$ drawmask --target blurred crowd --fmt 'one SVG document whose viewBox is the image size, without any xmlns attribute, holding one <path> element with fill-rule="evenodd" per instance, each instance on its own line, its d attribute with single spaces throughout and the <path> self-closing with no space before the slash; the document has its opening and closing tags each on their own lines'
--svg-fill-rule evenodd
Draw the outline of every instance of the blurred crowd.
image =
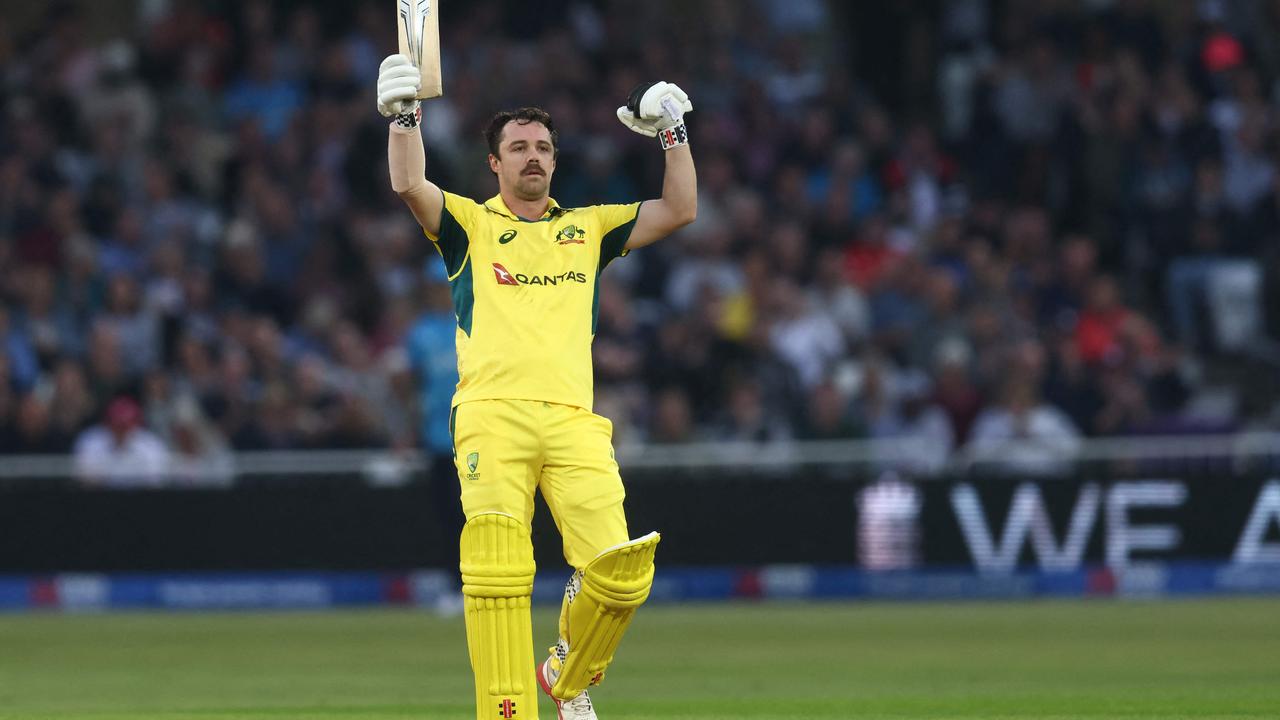
<svg viewBox="0 0 1280 720">
<path fill-rule="evenodd" d="M 860 66 L 872 28 L 858 28 L 860 5 L 811 0 L 568 2 L 471 4 L 442 18 L 446 96 L 423 104 L 429 176 L 443 187 L 483 200 L 495 191 L 480 130 L 494 110 L 537 103 L 554 115 L 563 144 L 552 193 L 562 205 L 636 201 L 660 193 L 662 153 L 618 124 L 613 110 L 641 79 L 678 81 L 696 105 L 688 121 L 701 184 L 698 222 L 664 242 L 612 264 L 602 285 L 595 355 L 598 412 L 614 419 L 618 444 L 896 437 L 913 450 L 905 470 L 936 471 L 959 449 L 998 453 L 1021 472 L 1047 471 L 1086 436 L 1220 430 L 1276 421 L 1275 407 L 1209 393 L 1203 367 L 1214 358 L 1269 353 L 1280 217 L 1275 100 L 1280 89 L 1280 2 L 1004 2 L 901 2 L 899 56 Z M 445 453 L 451 314 L 436 255 L 389 188 L 385 165 L 386 121 L 373 110 L 377 63 L 396 46 L 390 10 L 380 4 L 246 1 L 242 3 L 143 2 L 104 34 L 91 7 L 59 2 L 41 19 L 0 28 L 0 452 L 93 455 L 144 437 L 139 457 L 193 479 L 227 477 L 230 450 L 423 446 Z M 883 77 L 892 67 L 910 89 L 885 96 Z"/>
</svg>

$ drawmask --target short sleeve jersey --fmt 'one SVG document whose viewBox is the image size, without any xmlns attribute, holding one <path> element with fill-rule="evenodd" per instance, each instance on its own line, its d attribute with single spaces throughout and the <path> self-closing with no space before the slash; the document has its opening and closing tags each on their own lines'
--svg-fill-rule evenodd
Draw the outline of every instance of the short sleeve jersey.
<svg viewBox="0 0 1280 720">
<path fill-rule="evenodd" d="M 459 380 L 452 405 L 480 399 L 515 399 L 545 401 L 591 409 L 593 401 L 592 343 L 597 323 L 600 273 L 610 261 L 626 254 L 625 246 L 638 215 L 640 203 L 562 209 L 553 199 L 540 220 L 524 220 L 508 209 L 499 194 L 482 204 L 446 191 L 439 235 L 429 236 L 446 263 L 457 322 L 456 340 Z"/>
</svg>

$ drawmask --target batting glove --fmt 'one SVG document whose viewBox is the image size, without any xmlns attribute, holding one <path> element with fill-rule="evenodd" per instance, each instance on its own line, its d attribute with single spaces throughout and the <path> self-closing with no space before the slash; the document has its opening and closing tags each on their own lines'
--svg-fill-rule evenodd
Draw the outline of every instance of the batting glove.
<svg viewBox="0 0 1280 720">
<path fill-rule="evenodd" d="M 684 114 L 694 110 L 686 92 L 673 83 L 661 81 L 655 83 L 647 83 L 637 86 L 628 97 L 627 104 L 617 109 L 617 116 L 622 123 L 635 132 L 650 137 L 658 137 L 664 150 L 688 143 L 688 138 L 683 119 Z"/>
<path fill-rule="evenodd" d="M 417 127 L 419 102 L 416 98 L 421 82 L 419 69 L 413 65 L 409 58 L 401 54 L 393 54 L 384 59 L 380 66 L 377 87 L 377 109 L 383 116 L 394 119 L 396 125 L 407 128 Z"/>
</svg>

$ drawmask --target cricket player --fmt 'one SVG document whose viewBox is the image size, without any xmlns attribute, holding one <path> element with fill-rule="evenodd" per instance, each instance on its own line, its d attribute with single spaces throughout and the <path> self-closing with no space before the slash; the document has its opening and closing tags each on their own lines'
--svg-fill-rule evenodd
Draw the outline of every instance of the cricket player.
<svg viewBox="0 0 1280 720">
<path fill-rule="evenodd" d="M 591 346 L 596 327 L 600 274 L 609 262 L 658 240 L 694 220 L 697 205 L 695 172 L 682 116 L 693 108 L 684 90 L 661 81 L 637 87 L 617 113 L 619 120 L 636 133 L 657 138 L 666 155 L 662 197 L 632 204 L 565 208 L 548 195 L 557 160 L 558 138 L 551 116 L 536 107 L 496 114 L 486 130 L 488 164 L 498 181 L 498 194 L 482 203 L 442 190 L 426 179 L 418 100 L 419 72 L 404 55 L 391 55 L 380 65 L 377 109 L 391 120 L 387 154 L 392 183 L 444 260 L 454 304 L 459 380 L 452 402 L 451 428 L 465 521 L 459 544 L 469 653 L 475 681 L 478 720 L 538 718 L 534 682 L 555 701 L 561 720 L 596 719 L 587 688 L 600 682 L 637 607 L 649 596 L 658 533 L 630 540 L 623 510 L 624 490 L 611 446 L 612 423 L 593 413 Z M 535 491 L 540 489 L 562 536 L 564 557 L 575 570 L 565 590 L 557 640 L 545 661 L 534 668 L 529 607 L 535 571 L 530 533 Z"/>
</svg>

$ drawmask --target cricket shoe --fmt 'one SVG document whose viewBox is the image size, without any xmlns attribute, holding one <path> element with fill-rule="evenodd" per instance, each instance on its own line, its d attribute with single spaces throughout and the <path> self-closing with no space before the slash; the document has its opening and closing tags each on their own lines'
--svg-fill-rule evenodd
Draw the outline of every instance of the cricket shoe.
<svg viewBox="0 0 1280 720">
<path fill-rule="evenodd" d="M 552 688 L 559 673 L 551 665 L 550 658 L 538 666 L 537 679 L 542 691 L 548 695 L 556 705 L 559 720 L 598 720 L 588 694 L 585 690 L 571 700 L 561 700 L 552 694 Z"/>
</svg>

